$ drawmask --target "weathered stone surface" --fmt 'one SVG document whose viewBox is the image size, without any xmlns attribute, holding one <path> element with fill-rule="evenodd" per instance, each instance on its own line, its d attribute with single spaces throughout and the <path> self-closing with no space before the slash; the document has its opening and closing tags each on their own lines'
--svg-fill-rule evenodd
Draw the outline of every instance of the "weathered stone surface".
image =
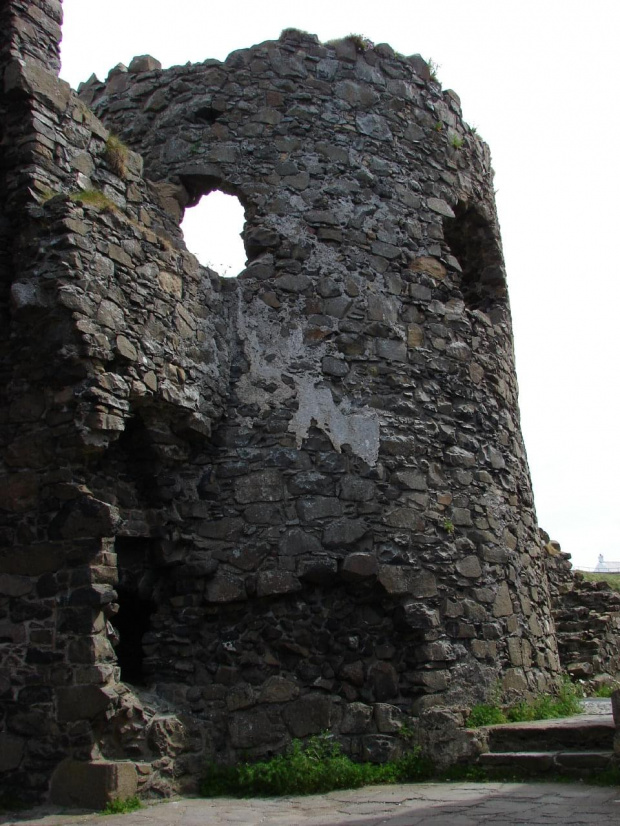
<svg viewBox="0 0 620 826">
<path fill-rule="evenodd" d="M 316 694 L 308 694 L 289 704 L 284 711 L 283 717 L 293 737 L 304 737 L 322 732 L 329 729 L 332 723 L 333 711 L 333 704 L 330 697 Z"/>
<path fill-rule="evenodd" d="M 0 772 L 8 772 L 19 767 L 24 754 L 26 742 L 24 738 L 15 736 L 4 732 L 0 734 Z"/>
<path fill-rule="evenodd" d="M 343 518 L 335 520 L 328 525 L 323 534 L 323 542 L 326 547 L 331 548 L 338 548 L 342 546 L 349 546 L 354 544 L 362 538 L 367 532 L 368 528 L 364 520 L 360 519 L 355 520 Z"/>
<path fill-rule="evenodd" d="M 246 591 L 245 586 L 242 580 L 238 578 L 225 573 L 221 573 L 208 583 L 205 594 L 207 601 L 215 603 L 225 603 L 245 599 L 246 595 Z"/>
<path fill-rule="evenodd" d="M 510 616 L 513 612 L 513 607 L 509 589 L 507 583 L 500 583 L 493 605 L 493 615 L 497 617 Z"/>
<path fill-rule="evenodd" d="M 403 725 L 402 716 L 398 707 L 385 703 L 376 703 L 374 707 L 374 717 L 378 732 L 385 734 L 397 734 L 401 729 Z"/>
<path fill-rule="evenodd" d="M 301 589 L 301 585 L 297 577 L 288 572 L 284 571 L 273 570 L 259 573 L 257 584 L 257 597 L 263 597 L 289 593 L 297 591 Z"/>
<path fill-rule="evenodd" d="M 487 148 L 461 120 L 456 98 L 431 80 L 425 62 L 348 38 L 325 46 L 302 32 L 234 53 L 226 60 L 164 69 L 147 55 L 113 68 L 104 84 L 91 77 L 79 100 L 57 77 L 59 3 L 8 0 L 0 10 L 1 54 L 8 58 L 0 100 L 4 150 L 0 179 L 0 269 L 6 282 L 0 404 L 0 589 L 3 603 L 0 636 L 14 657 L 0 679 L 0 698 L 8 697 L 7 773 L 40 797 L 64 753 L 140 760 L 139 788 L 164 795 L 182 787 L 208 760 L 237 760 L 281 750 L 292 737 L 333 730 L 355 753 L 377 761 L 396 754 L 400 719 L 444 703 L 465 706 L 503 680 L 508 693 L 540 690 L 552 682 L 559 668 L 518 418 L 510 320 Z M 186 252 L 178 223 L 184 212 L 215 187 L 238 195 L 245 208 L 246 270 L 236 279 L 222 279 Z M 453 133 L 467 137 L 458 154 L 448 140 Z M 149 690 L 145 697 L 129 690 L 133 681 Z M 436 132 L 436 117 L 451 128 Z"/>
<path fill-rule="evenodd" d="M 377 560 L 373 554 L 360 552 L 350 554 L 343 560 L 341 572 L 343 579 L 354 582 L 360 580 L 368 579 L 377 575 L 379 568 Z"/>
<path fill-rule="evenodd" d="M 58 719 L 62 722 L 66 722 L 93 718 L 111 706 L 113 698 L 110 694 L 98 686 L 90 685 L 64 687 L 58 688 Z"/>
<path fill-rule="evenodd" d="M 280 474 L 276 469 L 257 472 L 238 480 L 236 487 L 236 497 L 237 501 L 243 504 L 247 504 L 258 501 L 265 502 L 279 501 L 283 496 L 283 482 Z"/>
<path fill-rule="evenodd" d="M 435 577 L 430 572 L 416 570 L 405 566 L 391 566 L 384 565 L 380 567 L 378 580 L 388 593 L 416 596 L 423 598 L 434 596 L 437 592 Z"/>
<path fill-rule="evenodd" d="M 131 72 L 137 73 L 154 71 L 162 69 L 162 64 L 150 55 L 134 56 L 128 67 L 128 72 L 133 73 Z"/>
<path fill-rule="evenodd" d="M 391 664 L 386 662 L 377 662 L 370 668 L 368 677 L 372 686 L 374 698 L 380 702 L 384 702 L 397 696 L 399 691 L 399 680 L 397 672 Z"/>
<path fill-rule="evenodd" d="M 270 744 L 280 740 L 284 732 L 282 726 L 275 724 L 265 712 L 260 711 L 251 711 L 237 712 L 230 717 L 228 726 L 232 745 L 237 748 L 250 748 Z"/>
<path fill-rule="evenodd" d="M 371 706 L 357 702 L 349 704 L 344 714 L 340 729 L 343 734 L 363 734 L 367 732 L 373 715 L 373 710 Z"/>
<path fill-rule="evenodd" d="M 314 535 L 302 530 L 298 528 L 292 528 L 282 539 L 279 545 L 280 553 L 290 556 L 294 556 L 307 553 L 315 553 L 321 551 L 322 547 L 320 542 Z"/>
<path fill-rule="evenodd" d="M 478 557 L 470 555 L 457 562 L 456 567 L 457 571 L 462 575 L 468 578 L 477 579 L 482 575 L 482 569 Z M 498 611 L 499 609 L 499 602 L 498 604 Z"/>
<path fill-rule="evenodd" d="M 397 738 L 388 736 L 384 734 L 374 734 L 363 737 L 363 756 L 366 761 L 377 764 L 386 763 L 396 759 L 402 751 L 402 746 Z"/>
<path fill-rule="evenodd" d="M 110 802 L 117 799 L 126 799 L 136 795 L 138 783 L 138 776 L 134 765 L 129 762 L 109 762 L 99 761 L 83 762 L 67 759 L 58 766 L 52 778 L 50 793 L 52 803 L 62 806 L 97 809 L 101 810 Z"/>
<path fill-rule="evenodd" d="M 273 676 L 266 681 L 261 690 L 258 701 L 262 703 L 275 703 L 286 702 L 294 699 L 299 696 L 299 686 L 294 682 L 278 676 Z"/>
</svg>

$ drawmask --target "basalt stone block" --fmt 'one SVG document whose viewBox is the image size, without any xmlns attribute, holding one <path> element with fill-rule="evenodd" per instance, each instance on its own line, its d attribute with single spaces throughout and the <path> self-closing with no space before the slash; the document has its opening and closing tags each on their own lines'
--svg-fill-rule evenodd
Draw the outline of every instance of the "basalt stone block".
<svg viewBox="0 0 620 826">
<path fill-rule="evenodd" d="M 129 762 L 110 762 L 100 761 L 82 762 L 68 758 L 59 765 L 53 775 L 50 788 L 50 800 L 56 805 L 74 808 L 103 809 L 109 803 L 117 799 L 125 799 L 136 795 L 138 784 L 138 775 L 134 764 Z"/>
<path fill-rule="evenodd" d="M 370 553 L 359 552 L 348 555 L 343 561 L 341 571 L 343 579 L 353 582 L 368 579 L 376 576 L 378 572 L 379 568 L 376 557 Z"/>
<path fill-rule="evenodd" d="M 325 495 L 333 486 L 333 481 L 328 475 L 312 470 L 307 471 L 303 471 L 294 475 L 290 480 L 288 484 L 289 491 L 294 495 L 301 495 L 313 493 Z"/>
<path fill-rule="evenodd" d="M 275 469 L 269 469 L 252 473 L 245 477 L 239 478 L 236 483 L 235 494 L 236 500 L 242 504 L 250 504 L 256 502 L 269 502 L 278 501 L 283 498 L 284 490 L 283 480 L 279 471 Z"/>
<path fill-rule="evenodd" d="M 346 376 L 350 369 L 347 363 L 344 359 L 341 359 L 330 356 L 326 356 L 322 361 L 322 369 L 325 374 L 337 377 L 342 377 Z"/>
<path fill-rule="evenodd" d="M 207 583 L 205 594 L 206 600 L 213 603 L 227 603 L 246 599 L 246 590 L 244 581 L 237 577 L 223 572 L 218 572 L 211 581 Z"/>
<path fill-rule="evenodd" d="M 244 521 L 239 518 L 230 517 L 206 522 L 203 522 L 197 530 L 200 536 L 217 540 L 234 541 L 240 537 L 244 528 Z"/>
<path fill-rule="evenodd" d="M 399 757 L 402 751 L 402 746 L 398 738 L 389 736 L 384 734 L 371 734 L 363 737 L 362 742 L 363 748 L 362 755 L 364 760 L 376 764 L 382 764 L 394 760 Z"/>
<path fill-rule="evenodd" d="M 374 699 L 379 702 L 384 702 L 397 696 L 399 691 L 399 679 L 398 674 L 393 666 L 387 662 L 377 662 L 369 669 L 368 679 L 372 688 Z"/>
<path fill-rule="evenodd" d="M 317 585 L 333 582 L 337 576 L 338 570 L 338 564 L 336 558 L 324 556 L 319 556 L 299 557 L 297 565 L 297 575 L 300 580 Z"/>
<path fill-rule="evenodd" d="M 296 556 L 302 554 L 313 554 L 322 551 L 322 546 L 320 542 L 314 535 L 302 530 L 298 528 L 293 528 L 286 533 L 280 542 L 279 547 L 280 553 L 289 556 Z"/>
<path fill-rule="evenodd" d="M 281 676 L 274 675 L 267 680 L 261 689 L 258 700 L 259 703 L 275 703 L 288 702 L 295 699 L 299 696 L 300 689 L 298 684 Z"/>
<path fill-rule="evenodd" d="M 506 582 L 502 582 L 499 587 L 493 604 L 493 617 L 503 617 L 512 615 L 513 611 L 513 606 L 509 588 Z"/>
<path fill-rule="evenodd" d="M 114 693 L 93 685 L 81 685 L 75 686 L 61 687 L 57 689 L 58 719 L 62 722 L 70 722 L 78 720 L 91 719 L 110 707 L 114 699 Z"/>
<path fill-rule="evenodd" d="M 177 755 L 187 750 L 191 742 L 191 737 L 187 727 L 179 717 L 172 715 L 157 715 L 150 721 L 147 731 L 147 743 L 154 753 L 162 756 Z"/>
<path fill-rule="evenodd" d="M 68 645 L 68 657 L 70 662 L 77 664 L 100 663 L 111 662 L 116 661 L 116 655 L 109 640 L 101 634 L 94 635 L 96 636 L 76 638 Z"/>
<path fill-rule="evenodd" d="M 376 703 L 374 706 L 374 717 L 378 732 L 384 734 L 396 734 L 403 728 L 402 713 L 398 707 L 385 703 Z"/>
<path fill-rule="evenodd" d="M 334 548 L 353 545 L 364 537 L 368 531 L 368 527 L 365 521 L 361 519 L 350 519 L 342 518 L 334 521 L 323 531 L 323 541 L 326 547 L 330 548 Z"/>
<path fill-rule="evenodd" d="M 24 754 L 26 741 L 24 738 L 3 732 L 0 735 L 0 772 L 7 772 L 18 768 L 22 760 Z"/>
<path fill-rule="evenodd" d="M 27 472 L 22 472 L 0 477 L 0 499 L 2 509 L 8 511 L 16 513 L 30 510 L 36 505 L 38 489 L 38 479 L 35 473 Z"/>
<path fill-rule="evenodd" d="M 334 711 L 332 698 L 326 696 L 314 694 L 308 694 L 289 704 L 284 710 L 283 717 L 293 737 L 304 737 L 314 734 L 318 734 L 330 728 L 332 724 Z"/>
<path fill-rule="evenodd" d="M 128 73 L 140 73 L 161 70 L 162 66 L 161 62 L 149 55 L 134 56 L 128 67 Z"/>
<path fill-rule="evenodd" d="M 51 539 L 67 539 L 91 537 L 96 538 L 114 536 L 120 526 L 121 518 L 117 508 L 107 503 L 88 496 L 83 496 L 66 503 L 50 524 L 49 535 Z"/>
<path fill-rule="evenodd" d="M 479 578 L 482 574 L 482 570 L 478 556 L 470 555 L 457 562 L 456 568 L 459 573 L 465 577 L 474 579 Z"/>
<path fill-rule="evenodd" d="M 404 624 L 413 629 L 421 630 L 425 630 L 438 627 L 440 623 L 439 612 L 431 607 L 419 602 L 409 601 L 399 608 L 397 614 L 399 618 Z"/>
<path fill-rule="evenodd" d="M 368 732 L 371 722 L 373 714 L 373 707 L 359 702 L 355 702 L 349 704 L 345 709 L 340 727 L 340 734 L 364 734 Z"/>
<path fill-rule="evenodd" d="M 340 495 L 343 500 L 363 502 L 372 500 L 374 498 L 376 491 L 375 483 L 371 480 L 352 476 L 344 476 L 340 483 Z"/>
<path fill-rule="evenodd" d="M 34 581 L 28 577 L 5 574 L 0 574 L 0 595 L 11 597 L 24 596 L 32 591 L 34 587 Z"/>
<path fill-rule="evenodd" d="M 338 499 L 334 497 L 324 496 L 316 496 L 297 500 L 297 511 L 301 520 L 305 522 L 311 522 L 322 519 L 336 517 L 341 515 L 342 509 L 341 505 Z"/>
<path fill-rule="evenodd" d="M 272 596 L 290 593 L 301 590 L 301 584 L 298 578 L 288 571 L 273 570 L 260 572 L 257 578 L 257 597 L 263 597 Z"/>
<path fill-rule="evenodd" d="M 253 710 L 248 712 L 243 711 L 232 714 L 229 719 L 228 724 L 231 745 L 236 748 L 247 749 L 272 744 L 281 741 L 285 734 L 284 726 L 274 721 L 266 712 Z"/>
<path fill-rule="evenodd" d="M 378 580 L 387 593 L 394 595 L 408 595 L 420 597 L 431 597 L 437 595 L 437 586 L 435 576 L 429 572 L 416 570 L 408 566 L 390 565 L 381 565 L 379 569 Z"/>
</svg>

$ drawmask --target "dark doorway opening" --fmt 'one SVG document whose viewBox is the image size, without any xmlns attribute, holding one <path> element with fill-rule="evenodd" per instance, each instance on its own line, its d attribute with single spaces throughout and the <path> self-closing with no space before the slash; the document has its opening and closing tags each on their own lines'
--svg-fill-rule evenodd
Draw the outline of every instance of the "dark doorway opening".
<svg viewBox="0 0 620 826">
<path fill-rule="evenodd" d="M 144 648 L 145 636 L 151 631 L 151 618 L 157 607 L 154 597 L 154 574 L 151 562 L 151 539 L 141 537 L 117 537 L 115 543 L 119 576 L 119 583 L 117 587 L 119 609 L 112 621 L 119 638 L 116 648 L 116 652 L 122 681 L 137 686 L 145 686 L 148 681 L 144 666 L 145 654 Z"/>
<path fill-rule="evenodd" d="M 506 297 L 506 283 L 501 248 L 488 219 L 474 207 L 460 201 L 454 209 L 455 218 L 445 218 L 444 223 L 444 238 L 462 268 L 461 289 L 466 306 L 472 310 L 481 310 L 488 313 L 498 300 Z"/>
</svg>

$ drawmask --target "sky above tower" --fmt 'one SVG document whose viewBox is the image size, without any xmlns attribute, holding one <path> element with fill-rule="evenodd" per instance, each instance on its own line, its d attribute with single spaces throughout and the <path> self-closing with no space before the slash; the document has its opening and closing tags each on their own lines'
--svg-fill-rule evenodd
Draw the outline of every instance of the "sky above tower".
<svg viewBox="0 0 620 826">
<path fill-rule="evenodd" d="M 616 101 L 620 74 L 617 44 L 620 27 L 620 6 L 612 0 L 522 0 L 518 4 L 499 0 L 436 0 L 432 3 L 400 0 L 293 3 L 288 0 L 239 1 L 224 7 L 192 0 L 105 0 L 65 0 L 61 76 L 75 87 L 94 73 L 102 80 L 116 63 L 128 64 L 134 55 L 151 54 L 167 66 L 225 57 L 232 51 L 278 37 L 282 28 L 295 27 L 317 34 L 322 42 L 358 32 L 376 43 L 386 42 L 403 54 L 419 53 L 435 62 L 443 89 L 453 88 L 461 98 L 464 117 L 490 145 L 513 317 L 522 425 L 532 477 L 539 523 L 572 555 L 575 566 L 595 567 L 599 554 L 620 564 L 620 444 L 619 431 L 620 291 L 619 265 L 611 243 L 618 234 L 617 194 L 620 190 L 620 111 Z M 206 238 L 212 262 L 217 266 L 225 256 Z"/>
</svg>

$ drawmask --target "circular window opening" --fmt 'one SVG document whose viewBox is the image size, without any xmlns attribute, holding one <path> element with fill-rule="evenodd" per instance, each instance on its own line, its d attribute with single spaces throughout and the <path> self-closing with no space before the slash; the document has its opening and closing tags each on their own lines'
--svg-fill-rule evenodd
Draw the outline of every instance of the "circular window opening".
<svg viewBox="0 0 620 826">
<path fill-rule="evenodd" d="M 214 270 L 224 277 L 235 277 L 246 267 L 246 253 L 242 238 L 245 221 L 244 209 L 237 197 L 216 190 L 201 197 L 196 206 L 186 208 L 181 227 L 187 248 L 196 256 L 201 264 Z"/>
</svg>

